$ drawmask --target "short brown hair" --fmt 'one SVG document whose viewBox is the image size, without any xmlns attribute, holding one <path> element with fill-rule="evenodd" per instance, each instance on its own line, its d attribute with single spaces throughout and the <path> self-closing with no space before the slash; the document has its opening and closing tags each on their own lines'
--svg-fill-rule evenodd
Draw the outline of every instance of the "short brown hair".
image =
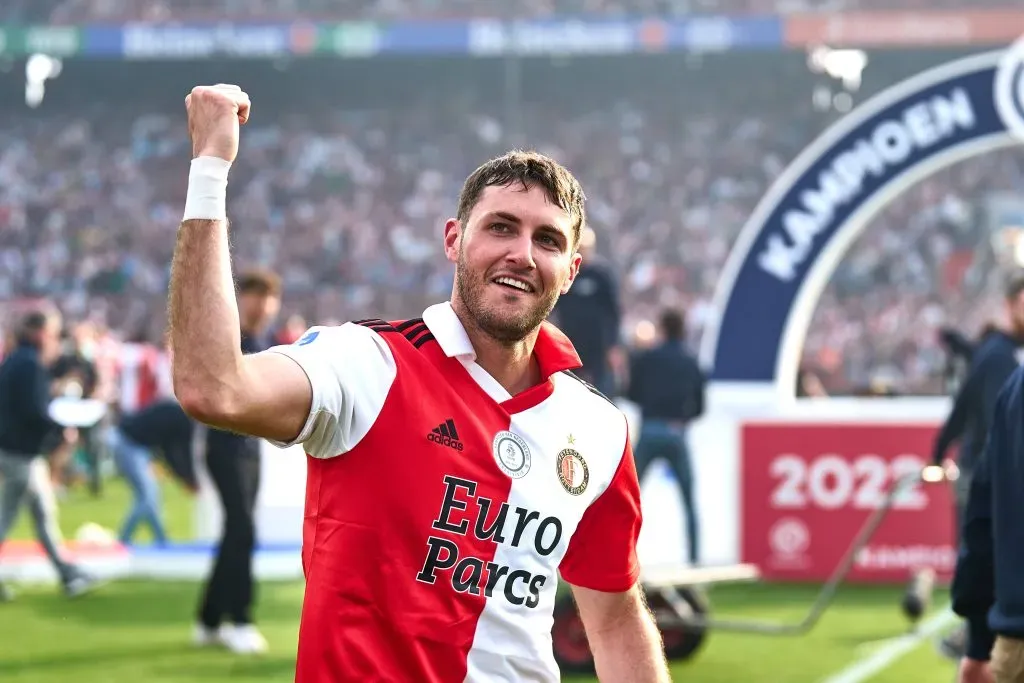
<svg viewBox="0 0 1024 683">
<path fill-rule="evenodd" d="M 1009 301 L 1015 300 L 1024 290 L 1024 272 L 1017 271 L 1006 282 L 1004 293 L 1005 298 Z"/>
<path fill-rule="evenodd" d="M 493 186 L 506 187 L 518 182 L 526 189 L 534 185 L 543 188 L 551 201 L 568 213 L 573 220 L 573 247 L 578 246 L 585 221 L 585 195 L 577 179 L 566 168 L 550 157 L 531 151 L 513 150 L 501 156 L 489 160 L 475 170 L 465 181 L 458 201 L 457 218 L 464 225 L 486 187 Z"/>
<path fill-rule="evenodd" d="M 238 290 L 240 294 L 253 294 L 263 296 L 280 297 L 282 289 L 281 280 L 277 274 L 269 270 L 263 269 L 251 269 L 241 274 L 238 281 Z"/>
</svg>

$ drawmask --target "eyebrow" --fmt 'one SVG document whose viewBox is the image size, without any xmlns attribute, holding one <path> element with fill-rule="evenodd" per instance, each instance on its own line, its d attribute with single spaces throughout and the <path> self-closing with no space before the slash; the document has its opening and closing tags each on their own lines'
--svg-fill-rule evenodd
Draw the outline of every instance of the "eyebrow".
<svg viewBox="0 0 1024 683">
<path fill-rule="evenodd" d="M 502 211 L 495 211 L 488 214 L 491 216 L 520 226 L 522 223 L 521 219 L 516 215 Z M 569 235 L 556 227 L 549 224 L 544 224 L 538 227 L 540 230 L 552 232 L 557 234 L 568 240 L 570 239 Z"/>
</svg>

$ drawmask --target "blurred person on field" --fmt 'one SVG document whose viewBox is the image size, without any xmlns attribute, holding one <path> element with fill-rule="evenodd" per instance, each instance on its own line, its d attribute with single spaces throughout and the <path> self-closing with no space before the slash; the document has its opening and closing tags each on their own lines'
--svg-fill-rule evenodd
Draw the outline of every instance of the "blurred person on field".
<svg viewBox="0 0 1024 683">
<path fill-rule="evenodd" d="M 642 417 L 640 435 L 635 456 L 637 473 L 641 481 L 652 463 L 659 458 L 664 459 L 674 474 L 679 487 L 686 519 L 687 549 L 689 562 L 694 565 L 699 564 L 699 525 L 694 488 L 694 480 L 687 432 L 690 424 L 704 413 L 706 380 L 697 360 L 685 345 L 686 332 L 684 314 L 669 308 L 661 314 L 659 323 L 660 341 L 651 348 L 633 353 L 630 364 L 627 397 L 638 405 Z"/>
<path fill-rule="evenodd" d="M 959 442 L 959 452 L 954 464 L 960 473 L 954 484 L 956 530 L 961 534 L 965 506 L 975 466 L 982 453 L 995 408 L 996 398 L 1007 379 L 1018 365 L 1017 353 L 1024 340 L 1024 274 L 1018 273 L 1009 279 L 1004 292 L 1004 320 L 997 326 L 990 326 L 971 352 L 968 368 L 954 399 L 952 408 L 935 439 L 932 460 L 935 465 L 947 464 L 947 453 L 953 442 Z M 958 659 L 965 654 L 967 631 L 960 626 L 940 642 L 940 650 L 948 657 Z"/>
<path fill-rule="evenodd" d="M 22 507 L 26 505 L 31 513 L 37 538 L 56 570 L 66 595 L 72 597 L 80 595 L 95 586 L 95 581 L 63 557 L 59 549 L 62 539 L 57 517 L 57 504 L 48 470 L 47 454 L 63 439 L 73 444 L 77 439 L 77 430 L 65 428 L 50 417 L 49 410 L 52 395 L 51 378 L 48 367 L 60 354 L 61 317 L 55 311 L 33 311 L 23 317 L 17 328 L 15 348 L 0 365 L 0 473 L 4 481 L 0 493 L 0 547 L 12 528 Z M 11 592 L 0 585 L 0 598 L 11 598 Z"/>
<path fill-rule="evenodd" d="M 198 486 L 194 466 L 193 446 L 194 424 L 174 398 L 162 398 L 133 413 L 122 415 L 117 425 L 110 431 L 110 446 L 118 469 L 132 489 L 133 500 L 118 537 L 123 544 L 131 543 L 140 524 L 149 526 L 156 544 L 165 545 L 168 541 L 163 515 L 159 484 L 154 468 L 157 454 L 163 459 L 177 479 L 191 491 L 196 493 Z"/>
<path fill-rule="evenodd" d="M 615 370 L 619 363 L 621 314 L 618 285 L 610 264 L 598 255 L 596 249 L 596 234 L 592 228 L 585 227 L 581 234 L 579 250 L 583 260 L 574 285 L 558 302 L 553 312 L 558 327 L 572 342 L 582 362 L 582 367 L 577 374 L 608 397 L 616 391 Z"/>
<path fill-rule="evenodd" d="M 206 442 L 206 466 L 222 504 L 224 524 L 214 566 L 202 593 L 194 639 L 200 645 L 221 644 L 238 653 L 256 653 L 266 650 L 267 642 L 254 624 L 253 604 L 256 599 L 252 563 L 256 545 L 255 508 L 260 485 L 261 439 L 209 427 Z M 241 274 L 238 281 L 238 306 L 241 331 L 241 350 L 243 354 L 255 354 L 272 347 L 270 325 L 279 312 L 281 303 L 281 280 L 277 274 L 266 270 L 255 269 Z"/>
<path fill-rule="evenodd" d="M 53 394 L 80 399 L 94 399 L 98 388 L 99 377 L 95 360 L 95 330 L 89 321 L 75 324 L 63 340 L 61 354 L 51 367 L 51 374 L 55 381 Z M 101 492 L 99 445 L 96 440 L 94 427 L 82 427 L 78 429 L 79 437 L 76 444 L 64 444 L 58 448 L 51 460 L 55 485 L 66 482 L 71 476 L 67 469 L 74 469 L 73 459 L 76 453 L 82 453 L 90 490 L 97 497 Z"/>
<path fill-rule="evenodd" d="M 160 393 L 160 383 L 164 360 L 164 353 L 153 340 L 147 329 L 139 328 L 119 348 L 117 372 L 117 380 L 118 412 L 122 414 L 133 414 L 144 408 L 156 400 Z"/>
</svg>

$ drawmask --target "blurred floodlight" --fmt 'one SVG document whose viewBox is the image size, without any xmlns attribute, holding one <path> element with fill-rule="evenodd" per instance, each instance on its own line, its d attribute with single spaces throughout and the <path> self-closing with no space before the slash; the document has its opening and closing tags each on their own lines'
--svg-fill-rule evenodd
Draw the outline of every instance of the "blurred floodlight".
<svg viewBox="0 0 1024 683">
<path fill-rule="evenodd" d="M 30 56 L 26 63 L 26 79 L 30 82 L 40 82 L 57 77 L 60 73 L 62 68 L 62 64 L 61 60 L 45 55 L 36 53 Z"/>
<path fill-rule="evenodd" d="M 817 46 L 808 53 L 808 68 L 814 73 L 824 73 L 835 79 L 842 81 L 845 87 L 851 90 L 857 90 L 861 83 L 862 74 L 868 63 L 868 56 L 863 50 L 849 49 L 832 49 L 826 46 Z"/>
<path fill-rule="evenodd" d="M 37 53 L 30 56 L 26 62 L 25 71 L 26 82 L 25 101 L 28 106 L 34 108 L 41 104 L 45 95 L 45 81 L 55 78 L 62 72 L 62 60 L 45 55 Z"/>
<path fill-rule="evenodd" d="M 42 81 L 35 82 L 27 80 L 25 92 L 25 101 L 28 106 L 32 108 L 38 107 L 42 102 L 45 92 L 45 86 Z"/>
</svg>

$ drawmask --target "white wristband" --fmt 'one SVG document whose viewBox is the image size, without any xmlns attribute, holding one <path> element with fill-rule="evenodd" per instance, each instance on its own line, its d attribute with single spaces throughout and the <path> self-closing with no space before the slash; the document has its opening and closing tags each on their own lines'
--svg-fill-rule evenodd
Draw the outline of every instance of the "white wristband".
<svg viewBox="0 0 1024 683">
<path fill-rule="evenodd" d="M 190 170 L 183 220 L 197 219 L 218 220 L 226 219 L 226 197 L 228 177 L 231 162 L 216 157 L 202 156 L 192 160 Z"/>
</svg>

